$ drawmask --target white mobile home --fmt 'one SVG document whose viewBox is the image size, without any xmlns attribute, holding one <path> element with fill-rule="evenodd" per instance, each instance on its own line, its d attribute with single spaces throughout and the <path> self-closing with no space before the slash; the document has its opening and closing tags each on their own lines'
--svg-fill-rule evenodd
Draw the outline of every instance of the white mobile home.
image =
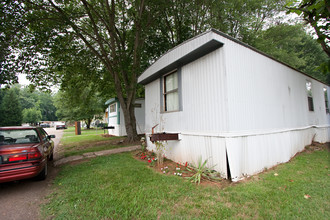
<svg viewBox="0 0 330 220">
<path fill-rule="evenodd" d="M 118 99 L 116 98 L 112 98 L 108 100 L 107 99 L 106 105 L 108 105 L 107 112 L 107 117 L 108 127 L 112 127 L 108 131 L 110 135 L 119 136 L 125 136 L 127 135 L 125 126 L 124 115 Z M 145 100 L 143 99 L 136 99 L 135 104 L 136 129 L 137 129 L 138 134 L 144 134 L 145 132 Z"/>
<path fill-rule="evenodd" d="M 328 86 L 304 74 L 285 64 L 280 62 L 245 44 L 218 31 L 212 29 L 185 42 L 166 53 L 154 63 L 139 77 L 138 82 L 145 85 L 145 112 L 146 116 L 145 123 L 146 134 L 157 140 L 169 140 L 166 145 L 166 156 L 177 162 L 195 162 L 201 155 L 203 159 L 208 159 L 209 165 L 215 165 L 215 169 L 225 177 L 230 178 L 234 181 L 240 180 L 247 175 L 252 175 L 272 166 L 288 161 L 298 152 L 303 150 L 305 146 L 311 143 L 312 139 L 319 142 L 329 142 L 330 130 L 330 117 L 327 105 L 330 93 Z M 154 149 L 154 144 L 148 139 L 148 149 Z M 151 135 L 152 130 L 156 133 L 166 133 L 161 136 Z M 165 136 L 169 133 L 171 137 Z"/>
</svg>

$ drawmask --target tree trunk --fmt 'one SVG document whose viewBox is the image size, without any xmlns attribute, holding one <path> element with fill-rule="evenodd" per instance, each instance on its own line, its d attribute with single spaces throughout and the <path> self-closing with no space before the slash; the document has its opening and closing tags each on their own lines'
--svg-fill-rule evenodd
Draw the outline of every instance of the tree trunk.
<svg viewBox="0 0 330 220">
<path fill-rule="evenodd" d="M 137 135 L 136 124 L 135 111 L 134 102 L 135 104 L 135 99 L 133 99 L 131 103 L 122 103 L 120 102 L 124 116 L 125 125 L 127 136 L 127 141 L 131 143 L 139 140 L 138 133 Z M 119 97 L 119 101 L 121 100 Z"/>
<path fill-rule="evenodd" d="M 86 128 L 89 129 L 90 129 L 90 125 L 92 120 L 91 119 L 87 119 L 87 121 L 85 121 L 86 125 Z"/>
</svg>

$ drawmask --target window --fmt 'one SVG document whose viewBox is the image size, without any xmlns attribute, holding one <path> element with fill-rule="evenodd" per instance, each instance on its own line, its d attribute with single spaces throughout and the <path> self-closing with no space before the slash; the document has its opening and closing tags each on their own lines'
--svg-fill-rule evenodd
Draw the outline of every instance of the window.
<svg viewBox="0 0 330 220">
<path fill-rule="evenodd" d="M 326 113 L 329 113 L 329 109 L 328 100 L 327 88 L 324 88 L 324 93 L 325 103 Z"/>
<path fill-rule="evenodd" d="M 172 111 L 178 111 L 179 109 L 179 100 L 178 81 L 178 72 L 176 71 L 164 76 L 164 91 L 163 89 L 164 110 L 165 112 Z"/>
<path fill-rule="evenodd" d="M 309 111 L 314 111 L 313 101 L 312 92 L 312 83 L 309 81 L 307 81 L 306 84 L 306 88 L 308 99 L 308 105 Z"/>
<path fill-rule="evenodd" d="M 135 103 L 134 106 L 136 108 L 142 108 L 142 104 L 140 103 Z"/>
<path fill-rule="evenodd" d="M 115 113 L 116 111 L 116 103 L 114 103 L 110 105 L 109 110 L 110 108 L 110 113 Z"/>
<path fill-rule="evenodd" d="M 39 129 L 39 133 L 41 134 L 41 139 L 42 137 L 43 141 L 46 141 L 48 137 L 48 134 L 43 130 L 45 129 Z"/>
<path fill-rule="evenodd" d="M 0 145 L 15 144 L 21 144 L 38 143 L 40 142 L 37 131 L 33 129 L 23 129 L 21 130 L 0 130 Z"/>
</svg>

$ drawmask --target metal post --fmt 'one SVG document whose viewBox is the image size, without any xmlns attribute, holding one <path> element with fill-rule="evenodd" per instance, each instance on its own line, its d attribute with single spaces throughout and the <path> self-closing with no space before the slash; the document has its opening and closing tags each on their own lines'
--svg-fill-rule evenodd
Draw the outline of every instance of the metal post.
<svg viewBox="0 0 330 220">
<path fill-rule="evenodd" d="M 81 130 L 80 121 L 75 121 L 75 134 L 77 135 L 81 135 Z"/>
</svg>

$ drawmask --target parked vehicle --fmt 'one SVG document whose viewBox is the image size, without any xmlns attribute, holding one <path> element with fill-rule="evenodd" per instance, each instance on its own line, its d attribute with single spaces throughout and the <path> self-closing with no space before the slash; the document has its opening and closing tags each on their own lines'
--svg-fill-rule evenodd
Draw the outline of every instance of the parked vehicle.
<svg viewBox="0 0 330 220">
<path fill-rule="evenodd" d="M 56 126 L 56 130 L 61 129 L 67 129 L 66 124 L 64 123 L 60 123 L 62 124 L 56 124 L 55 128 Z"/>
<path fill-rule="evenodd" d="M 39 125 L 44 128 L 49 128 L 51 126 L 47 123 L 43 123 Z"/>
<path fill-rule="evenodd" d="M 47 162 L 53 159 L 54 143 L 50 138 L 55 138 L 55 135 L 48 135 L 44 129 L 40 127 L 25 127 L 22 126 L 18 127 L 0 127 L 0 183 L 30 178 L 34 177 L 39 180 L 42 180 L 46 179 L 48 172 L 48 167 Z"/>
</svg>

